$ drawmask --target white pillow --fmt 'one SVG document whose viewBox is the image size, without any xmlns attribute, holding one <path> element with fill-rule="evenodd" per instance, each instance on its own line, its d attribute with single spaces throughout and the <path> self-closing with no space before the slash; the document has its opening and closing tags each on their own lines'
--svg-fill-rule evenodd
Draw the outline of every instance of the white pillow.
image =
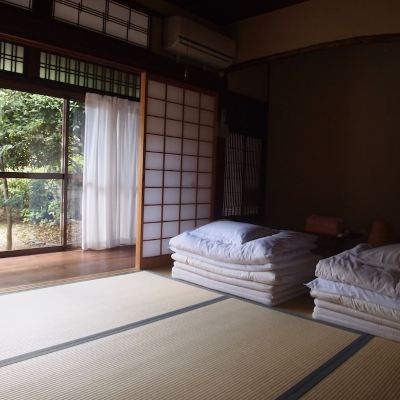
<svg viewBox="0 0 400 400">
<path fill-rule="evenodd" d="M 388 267 L 392 269 L 400 270 L 400 244 L 394 244 L 390 245 L 382 246 L 363 251 L 357 257 L 367 264 L 372 265 L 379 267 Z"/>
<path fill-rule="evenodd" d="M 276 233 L 277 231 L 262 226 L 245 223 L 226 220 L 219 220 L 200 227 L 190 233 L 207 239 L 216 240 L 228 243 L 239 245 L 245 244 L 247 242 Z"/>
</svg>

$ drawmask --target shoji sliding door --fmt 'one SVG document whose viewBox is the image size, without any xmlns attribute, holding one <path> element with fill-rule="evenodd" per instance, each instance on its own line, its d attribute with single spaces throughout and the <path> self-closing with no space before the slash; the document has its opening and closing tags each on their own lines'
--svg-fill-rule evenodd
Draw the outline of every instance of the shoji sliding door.
<svg viewBox="0 0 400 400">
<path fill-rule="evenodd" d="M 143 178 L 139 178 L 138 223 L 136 254 L 136 266 L 145 268 L 170 263 L 170 251 L 168 245 L 170 238 L 182 232 L 207 223 L 213 216 L 213 196 L 215 141 L 215 127 L 217 100 L 215 95 L 201 90 L 143 75 L 142 80 L 142 146 L 141 150 L 142 158 L 139 173 Z"/>
</svg>

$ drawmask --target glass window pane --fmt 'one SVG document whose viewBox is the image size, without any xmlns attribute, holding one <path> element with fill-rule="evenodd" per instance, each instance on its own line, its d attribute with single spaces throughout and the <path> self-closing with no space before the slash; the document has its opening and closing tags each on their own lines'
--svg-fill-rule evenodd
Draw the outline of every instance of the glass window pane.
<svg viewBox="0 0 400 400">
<path fill-rule="evenodd" d="M 1 148 L 0 171 L 25 172 L 61 172 L 62 117 L 63 99 L 4 89 L 0 89 L 0 117 L 1 121 L 0 132 L 0 144 Z"/>
<path fill-rule="evenodd" d="M 61 205 L 61 193 L 62 181 L 50 179 L 46 180 L 32 179 L 8 178 L 2 178 L 0 181 L 0 251 L 30 249 L 57 246 L 61 245 L 60 225 Z"/>
<path fill-rule="evenodd" d="M 81 210 L 83 174 L 84 150 L 85 126 L 85 108 L 84 103 L 71 101 L 69 104 L 68 161 L 68 179 L 67 202 L 67 244 L 72 245 L 77 247 L 81 246 L 81 223 L 82 219 Z"/>
</svg>

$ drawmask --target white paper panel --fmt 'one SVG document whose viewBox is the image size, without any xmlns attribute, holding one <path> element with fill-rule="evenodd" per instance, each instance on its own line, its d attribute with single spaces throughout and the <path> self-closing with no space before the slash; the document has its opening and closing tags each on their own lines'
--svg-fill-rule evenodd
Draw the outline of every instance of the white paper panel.
<svg viewBox="0 0 400 400">
<path fill-rule="evenodd" d="M 143 226 L 143 240 L 148 240 L 157 239 L 161 237 L 161 223 L 144 223 Z"/>
<path fill-rule="evenodd" d="M 204 125 L 213 126 L 214 124 L 214 113 L 209 111 L 203 110 L 201 110 L 200 113 L 200 123 Z"/>
<path fill-rule="evenodd" d="M 167 105 L 167 118 L 179 120 L 182 120 L 183 118 L 183 106 L 178 104 L 168 102 Z"/>
<path fill-rule="evenodd" d="M 179 121 L 169 120 L 167 118 L 166 123 L 166 135 L 176 137 L 181 137 L 182 135 L 182 122 Z"/>
<path fill-rule="evenodd" d="M 211 187 L 212 179 L 212 174 L 210 173 L 199 173 L 198 176 L 198 187 L 207 188 Z"/>
<path fill-rule="evenodd" d="M 185 171 L 197 171 L 197 157 L 189 156 L 183 156 L 182 165 L 182 170 Z"/>
<path fill-rule="evenodd" d="M 145 188 L 144 191 L 144 205 L 148 205 L 161 204 L 162 202 L 162 189 L 154 188 Z"/>
<path fill-rule="evenodd" d="M 164 150 L 164 136 L 148 134 L 146 136 L 146 151 L 163 152 Z"/>
<path fill-rule="evenodd" d="M 184 122 L 183 135 L 185 138 L 194 139 L 198 140 L 198 133 L 199 127 L 197 124 L 185 123 Z"/>
<path fill-rule="evenodd" d="M 166 85 L 163 83 L 155 81 L 149 80 L 148 85 L 148 96 L 151 97 L 163 100 L 165 99 L 165 93 Z"/>
<path fill-rule="evenodd" d="M 166 221 L 178 220 L 179 218 L 179 205 L 164 205 L 163 208 L 163 220 Z"/>
<path fill-rule="evenodd" d="M 204 218 L 210 218 L 211 209 L 211 205 L 209 204 L 200 204 L 198 205 L 197 206 L 197 218 L 201 219 Z"/>
<path fill-rule="evenodd" d="M 213 160 L 214 159 L 210 158 L 199 157 L 199 172 L 211 172 L 212 170 Z"/>
<path fill-rule="evenodd" d="M 116 2 L 110 1 L 109 4 L 109 15 L 120 19 L 124 21 L 129 21 L 130 17 L 130 12 L 129 8 L 115 3 Z"/>
<path fill-rule="evenodd" d="M 180 224 L 180 233 L 184 232 L 185 231 L 190 230 L 195 228 L 195 221 L 193 220 L 190 220 L 186 221 L 181 221 Z"/>
<path fill-rule="evenodd" d="M 164 204 L 179 204 L 180 192 L 180 190 L 179 189 L 171 188 L 165 188 L 164 191 Z"/>
<path fill-rule="evenodd" d="M 147 104 L 147 114 L 149 115 L 163 117 L 165 116 L 165 102 L 160 100 L 149 98 L 148 97 Z"/>
<path fill-rule="evenodd" d="M 162 207 L 160 206 L 144 206 L 143 211 L 143 220 L 145 223 L 148 222 L 157 222 L 161 220 L 161 215 Z"/>
<path fill-rule="evenodd" d="M 194 203 L 196 203 L 196 189 L 183 188 L 182 190 L 181 188 L 181 204 Z"/>
<path fill-rule="evenodd" d="M 182 187 L 191 188 L 195 188 L 197 183 L 197 173 L 195 172 L 182 172 Z"/>
<path fill-rule="evenodd" d="M 198 189 L 197 198 L 197 202 L 200 203 L 210 203 L 212 198 L 212 194 L 211 189 Z"/>
<path fill-rule="evenodd" d="M 167 187 L 180 187 L 180 172 L 165 171 L 164 174 L 164 186 Z"/>
<path fill-rule="evenodd" d="M 71 22 L 75 24 L 78 24 L 78 9 L 73 8 L 59 3 L 55 3 L 54 6 L 54 17 L 65 20 Z"/>
<path fill-rule="evenodd" d="M 148 152 L 146 152 L 145 161 L 145 168 L 147 169 L 151 169 L 162 170 L 163 168 L 163 155 L 158 153 Z"/>
<path fill-rule="evenodd" d="M 165 255 L 172 254 L 172 252 L 169 247 L 169 240 L 171 239 L 167 238 L 169 239 L 163 239 L 162 242 L 162 255 Z"/>
<path fill-rule="evenodd" d="M 163 135 L 164 133 L 164 119 L 162 118 L 147 116 L 146 131 L 147 133 L 151 133 Z"/>
<path fill-rule="evenodd" d="M 205 225 L 210 222 L 210 219 L 199 219 L 197 220 L 196 221 L 196 227 L 199 227 Z"/>
<path fill-rule="evenodd" d="M 160 255 L 160 247 L 161 243 L 160 240 L 154 240 L 150 241 L 144 241 L 143 244 L 143 257 L 149 257 L 156 256 Z"/>
<path fill-rule="evenodd" d="M 132 9 L 131 10 L 131 23 L 146 29 L 148 28 L 148 16 L 145 14 L 138 12 L 137 12 Z"/>
<path fill-rule="evenodd" d="M 196 214 L 196 205 L 194 204 L 190 204 L 186 205 L 181 205 L 181 209 L 180 216 L 182 220 L 192 219 L 195 218 Z"/>
<path fill-rule="evenodd" d="M 95 16 L 92 14 L 84 12 L 80 13 L 79 21 L 80 25 L 88 28 L 94 30 L 102 32 L 103 30 L 103 18 L 101 17 Z"/>
<path fill-rule="evenodd" d="M 162 225 L 162 237 L 165 238 L 170 238 L 179 234 L 179 223 L 178 221 L 174 221 L 172 222 L 164 222 Z"/>
<path fill-rule="evenodd" d="M 182 153 L 186 155 L 197 155 L 198 147 L 198 141 L 194 140 L 183 139 L 183 148 Z"/>
<path fill-rule="evenodd" d="M 213 129 L 214 128 L 202 125 L 200 127 L 200 140 L 213 142 Z"/>
<path fill-rule="evenodd" d="M 200 96 L 198 92 L 196 92 L 189 90 L 185 90 L 185 105 L 191 105 L 189 106 L 199 107 L 200 103 Z"/>
<path fill-rule="evenodd" d="M 184 121 L 188 122 L 197 123 L 199 122 L 199 110 L 198 108 L 186 107 L 184 109 Z"/>
<path fill-rule="evenodd" d="M 182 104 L 183 102 L 183 89 L 175 86 L 169 85 L 168 84 L 167 93 L 167 99 L 170 101 Z"/>
<path fill-rule="evenodd" d="M 176 153 L 181 154 L 181 150 L 182 140 L 179 138 L 170 137 L 166 137 L 165 140 L 165 152 L 168 153 Z"/>
<path fill-rule="evenodd" d="M 145 173 L 145 186 L 148 187 L 162 187 L 163 185 L 163 173 L 162 171 L 152 170 L 146 170 Z"/>
<path fill-rule="evenodd" d="M 199 145 L 199 155 L 201 156 L 212 157 L 213 151 L 213 143 L 209 142 L 201 142 L 200 140 Z"/>
<path fill-rule="evenodd" d="M 106 0 L 82 0 L 82 6 L 87 7 L 100 12 L 105 12 L 106 6 Z"/>
<path fill-rule="evenodd" d="M 129 29 L 128 32 L 128 41 L 133 43 L 141 45 L 145 47 L 147 47 L 148 41 L 148 36 L 146 32 L 140 32 L 136 30 L 132 29 Z"/>
<path fill-rule="evenodd" d="M 16 5 L 21 6 L 28 9 L 33 7 L 29 0 L 5 0 L 6 2 L 11 3 Z M 3 0 L 2 0 L 3 2 L 5 1 Z"/>
<path fill-rule="evenodd" d="M 174 170 L 178 171 L 181 170 L 181 157 L 180 155 L 170 154 L 165 154 L 165 163 L 164 161 L 165 170 Z"/>
<path fill-rule="evenodd" d="M 127 33 L 126 26 L 124 26 L 118 23 L 115 23 L 111 21 L 107 21 L 106 24 L 106 29 L 105 31 L 107 35 L 114 36 L 125 40 L 127 37 Z"/>
<path fill-rule="evenodd" d="M 215 103 L 215 98 L 212 96 L 201 94 L 201 108 L 206 109 L 212 111 L 214 111 Z"/>
</svg>

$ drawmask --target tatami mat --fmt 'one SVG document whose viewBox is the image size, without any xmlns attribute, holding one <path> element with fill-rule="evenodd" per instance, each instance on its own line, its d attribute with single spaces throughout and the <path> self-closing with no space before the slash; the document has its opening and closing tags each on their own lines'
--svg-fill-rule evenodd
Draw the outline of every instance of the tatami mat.
<svg viewBox="0 0 400 400">
<path fill-rule="evenodd" d="M 20 292 L 0 296 L 0 361 L 38 350 L 74 340 L 179 309 L 219 297 L 219 294 L 177 282 L 146 272 L 129 274 Z"/>
<path fill-rule="evenodd" d="M 374 338 L 373 340 L 307 393 L 301 399 L 315 399 L 334 400 L 338 399 L 365 400 L 369 399 L 374 400 L 395 400 L 399 399 L 400 387 L 400 343 L 395 342 L 380 338 Z"/>
<path fill-rule="evenodd" d="M 235 299 L 229 299 L 130 330 L 0 368 L 0 396 L 2 400 L 57 400 L 61 399 L 90 400 L 130 400 L 227 399 L 273 399 L 287 390 L 358 338 L 357 334 L 279 312 Z"/>
</svg>

